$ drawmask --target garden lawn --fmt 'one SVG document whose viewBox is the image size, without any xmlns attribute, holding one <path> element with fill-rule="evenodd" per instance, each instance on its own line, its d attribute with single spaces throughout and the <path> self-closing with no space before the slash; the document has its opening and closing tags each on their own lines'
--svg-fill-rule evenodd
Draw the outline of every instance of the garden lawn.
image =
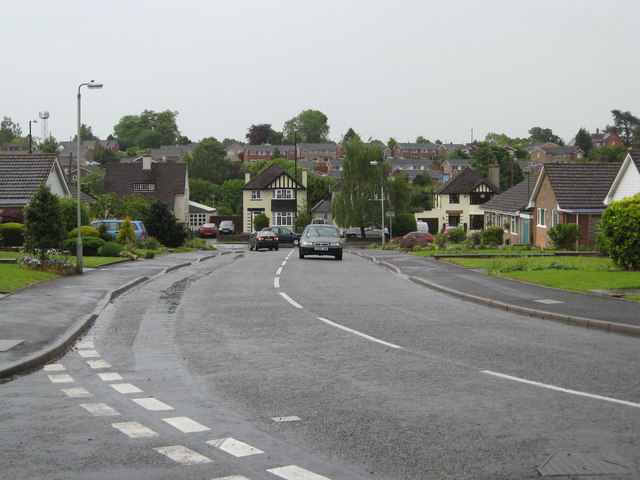
<svg viewBox="0 0 640 480">
<path fill-rule="evenodd" d="M 17 264 L 0 264 L 0 292 L 12 292 L 29 285 L 53 278 L 57 277 L 58 275 L 50 273 L 20 269 Z"/>
</svg>

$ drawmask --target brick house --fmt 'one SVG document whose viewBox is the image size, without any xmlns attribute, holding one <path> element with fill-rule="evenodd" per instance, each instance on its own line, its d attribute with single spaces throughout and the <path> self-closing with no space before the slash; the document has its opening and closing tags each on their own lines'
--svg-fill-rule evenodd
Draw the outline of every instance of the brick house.
<svg viewBox="0 0 640 480">
<path fill-rule="evenodd" d="M 115 163 L 106 165 L 105 184 L 104 189 L 105 193 L 113 192 L 120 198 L 133 194 L 139 194 L 145 197 L 156 199 L 165 203 L 174 214 L 178 220 L 186 223 L 189 219 L 189 198 L 188 167 L 186 163 L 175 163 L 153 162 L 151 156 L 146 155 L 131 163 Z"/>
<path fill-rule="evenodd" d="M 262 144 L 260 145 L 245 145 L 241 154 L 243 162 L 249 162 L 254 163 L 260 160 L 270 160 L 275 151 L 279 152 L 278 156 L 284 159 L 291 160 L 295 160 L 295 147 L 292 145 L 278 145 Z"/>
<path fill-rule="evenodd" d="M 531 157 L 531 161 L 538 163 L 561 162 L 575 162 L 585 157 L 584 151 L 577 146 L 539 146 L 532 149 L 530 153 Z"/>
<path fill-rule="evenodd" d="M 425 158 L 433 160 L 438 156 L 438 145 L 431 143 L 397 143 L 392 150 L 393 157 L 398 158 Z"/>
<path fill-rule="evenodd" d="M 115 153 L 120 152 L 118 142 L 114 140 L 82 140 L 80 146 L 80 163 L 83 165 L 94 161 L 94 149 L 101 151 L 108 149 Z M 70 141 L 68 142 L 60 142 L 58 149 L 58 154 L 59 160 L 62 165 L 68 165 L 70 161 L 75 164 L 77 162 L 76 158 L 77 154 L 77 141 Z"/>
<path fill-rule="evenodd" d="M 243 232 L 254 232 L 253 221 L 256 215 L 263 213 L 269 218 L 271 225 L 286 226 L 293 227 L 297 212 L 307 203 L 307 171 L 302 169 L 302 183 L 298 182 L 279 165 L 274 163 L 252 179 L 248 171 L 245 175 L 245 184 L 243 188 Z"/>
<path fill-rule="evenodd" d="M 579 247 L 592 247 L 595 243 L 601 216 L 606 207 L 604 201 L 621 167 L 621 163 L 549 163 L 544 165 L 532 193 L 528 208 L 533 208 L 533 245 L 542 248 L 550 248 L 552 245 L 548 235 L 549 228 L 561 223 L 577 223 L 580 227 Z"/>
</svg>

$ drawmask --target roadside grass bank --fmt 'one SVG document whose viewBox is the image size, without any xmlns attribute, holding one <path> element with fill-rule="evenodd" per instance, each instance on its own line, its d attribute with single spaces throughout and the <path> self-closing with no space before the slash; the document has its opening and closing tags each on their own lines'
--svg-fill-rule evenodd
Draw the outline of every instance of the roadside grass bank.
<svg viewBox="0 0 640 480">
<path fill-rule="evenodd" d="M 486 274 L 494 275 L 537 284 L 549 287 L 585 293 L 590 290 L 629 290 L 640 289 L 640 271 L 623 271 L 617 268 L 609 258 L 595 257 L 522 257 L 514 258 L 497 258 L 491 259 L 469 258 L 444 258 L 440 260 L 473 269 L 486 269 Z M 640 295 L 629 295 L 622 298 L 640 301 Z"/>
</svg>

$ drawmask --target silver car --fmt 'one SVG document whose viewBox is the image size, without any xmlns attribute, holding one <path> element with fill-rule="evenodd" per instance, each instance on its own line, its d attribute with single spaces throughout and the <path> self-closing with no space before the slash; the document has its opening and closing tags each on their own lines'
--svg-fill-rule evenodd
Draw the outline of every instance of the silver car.
<svg viewBox="0 0 640 480">
<path fill-rule="evenodd" d="M 300 239 L 299 247 L 299 258 L 303 259 L 307 255 L 323 255 L 334 256 L 336 260 L 341 260 L 343 253 L 343 245 L 339 231 L 335 226 L 327 225 L 312 225 L 306 227 Z"/>
</svg>

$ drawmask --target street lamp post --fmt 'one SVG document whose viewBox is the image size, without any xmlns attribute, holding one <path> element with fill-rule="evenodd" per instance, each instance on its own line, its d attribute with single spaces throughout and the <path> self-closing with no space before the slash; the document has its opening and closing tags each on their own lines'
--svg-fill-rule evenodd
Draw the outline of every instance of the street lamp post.
<svg viewBox="0 0 640 480">
<path fill-rule="evenodd" d="M 381 190 L 380 188 L 381 196 L 381 245 L 384 249 L 385 241 L 385 222 L 384 199 L 384 159 L 382 159 L 378 161 L 371 161 L 370 164 L 373 165 L 380 165 L 381 169 Z"/>
<path fill-rule="evenodd" d="M 86 86 L 91 89 L 98 89 L 103 87 L 103 84 L 92 80 L 89 82 L 83 83 L 78 86 L 77 93 L 77 170 L 76 175 L 77 193 L 77 197 L 76 201 L 77 205 L 77 231 L 76 254 L 76 271 L 79 275 L 83 273 L 83 249 L 81 233 L 81 199 L 80 176 L 80 161 L 81 139 L 81 95 L 80 91 L 82 86 Z"/>
<path fill-rule="evenodd" d="M 28 153 L 33 153 L 32 150 L 32 123 L 37 123 L 37 120 L 30 120 L 29 123 L 29 149 Z"/>
</svg>

